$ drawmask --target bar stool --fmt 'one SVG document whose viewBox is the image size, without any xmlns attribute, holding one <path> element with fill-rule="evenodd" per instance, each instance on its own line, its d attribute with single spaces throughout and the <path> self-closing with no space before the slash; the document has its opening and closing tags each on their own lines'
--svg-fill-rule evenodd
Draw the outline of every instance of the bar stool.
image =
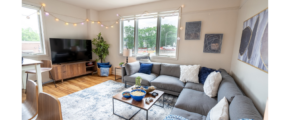
<svg viewBox="0 0 290 120">
<path fill-rule="evenodd" d="M 49 74 L 51 77 L 55 85 L 55 87 L 57 87 L 54 79 L 50 71 L 52 70 L 52 64 L 51 60 L 41 60 L 42 62 L 40 70 L 41 73 L 45 72 L 49 72 Z M 28 70 L 24 72 L 27 73 L 27 77 L 26 82 L 27 84 L 28 79 L 28 75 L 31 74 L 36 74 L 36 70 Z"/>
</svg>

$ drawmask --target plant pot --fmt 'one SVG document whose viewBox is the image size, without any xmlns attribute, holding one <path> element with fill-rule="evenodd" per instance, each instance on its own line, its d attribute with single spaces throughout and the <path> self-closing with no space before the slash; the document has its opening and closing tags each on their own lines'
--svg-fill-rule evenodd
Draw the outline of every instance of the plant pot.
<svg viewBox="0 0 290 120">
<path fill-rule="evenodd" d="M 119 66 L 122 67 L 122 65 Z"/>
</svg>

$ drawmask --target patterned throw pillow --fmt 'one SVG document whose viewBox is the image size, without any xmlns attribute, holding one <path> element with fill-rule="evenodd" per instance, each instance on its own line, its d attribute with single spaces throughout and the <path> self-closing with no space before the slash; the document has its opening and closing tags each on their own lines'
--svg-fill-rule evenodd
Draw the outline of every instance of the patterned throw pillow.
<svg viewBox="0 0 290 120">
<path fill-rule="evenodd" d="M 167 117 L 163 120 L 189 120 L 181 116 L 175 115 L 170 115 L 166 116 Z"/>
<path fill-rule="evenodd" d="M 229 120 L 229 105 L 227 100 L 225 97 L 219 101 L 210 111 L 207 116 L 206 120 Z"/>
<path fill-rule="evenodd" d="M 199 83 L 198 76 L 200 65 L 192 65 L 194 66 L 190 65 L 186 66 L 188 65 L 180 65 L 180 80 L 183 82 L 190 82 Z"/>
<path fill-rule="evenodd" d="M 199 83 L 204 84 L 206 80 L 207 76 L 212 72 L 217 70 L 205 67 L 202 67 L 200 70 L 198 77 L 199 77 Z"/>
<path fill-rule="evenodd" d="M 216 97 L 221 80 L 222 82 L 222 77 L 220 73 L 221 72 L 217 72 L 213 71 L 215 72 L 210 73 L 207 78 L 204 84 L 203 89 L 204 87 L 204 92 L 207 96 L 212 97 Z"/>
</svg>

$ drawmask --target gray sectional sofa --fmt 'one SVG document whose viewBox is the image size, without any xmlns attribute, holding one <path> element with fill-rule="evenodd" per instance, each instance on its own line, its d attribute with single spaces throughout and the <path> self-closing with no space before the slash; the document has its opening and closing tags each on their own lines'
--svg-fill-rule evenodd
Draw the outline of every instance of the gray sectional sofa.
<svg viewBox="0 0 290 120">
<path fill-rule="evenodd" d="M 153 63 L 152 73 L 150 75 L 141 73 L 138 73 L 140 66 L 140 62 L 136 61 L 138 62 L 129 63 L 125 65 L 122 69 L 122 80 L 125 84 L 125 88 L 128 84 L 132 85 L 135 84 L 135 77 L 139 76 L 143 79 L 141 85 L 148 86 L 152 85 L 168 94 L 176 95 L 178 98 L 174 107 L 170 114 L 174 115 L 178 115 L 191 120 L 206 120 L 206 117 L 210 110 L 225 96 L 229 102 L 229 116 L 231 120 L 237 120 L 245 118 L 257 120 L 262 120 L 262 117 L 255 107 L 251 100 L 243 94 L 243 93 L 240 89 L 236 84 L 233 78 L 223 69 L 219 69 L 220 73 L 221 71 L 222 78 L 216 98 L 212 98 L 206 95 L 203 91 L 203 84 L 192 83 L 190 82 L 184 83 L 179 80 L 180 74 L 180 65 L 175 64 L 159 63 Z"/>
</svg>

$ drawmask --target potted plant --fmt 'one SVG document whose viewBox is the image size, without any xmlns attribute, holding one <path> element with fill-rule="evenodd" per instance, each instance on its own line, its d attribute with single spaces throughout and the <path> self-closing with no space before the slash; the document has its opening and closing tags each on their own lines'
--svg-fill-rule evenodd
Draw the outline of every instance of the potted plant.
<svg viewBox="0 0 290 120">
<path fill-rule="evenodd" d="M 110 45 L 104 41 L 103 36 L 102 38 L 101 34 L 100 32 L 97 36 L 97 38 L 94 38 L 92 42 L 92 43 L 95 47 L 96 48 L 91 51 L 94 52 L 98 57 L 96 60 L 97 63 L 100 59 L 101 61 L 101 63 L 106 61 L 105 60 L 105 59 L 108 54 L 109 56 L 109 51 L 108 49 Z"/>
<path fill-rule="evenodd" d="M 141 87 L 142 78 L 139 76 L 135 78 L 135 86 L 137 87 Z"/>
<path fill-rule="evenodd" d="M 121 62 L 120 64 L 119 62 L 120 67 L 123 67 L 121 66 L 125 63 L 123 62 Z"/>
</svg>

